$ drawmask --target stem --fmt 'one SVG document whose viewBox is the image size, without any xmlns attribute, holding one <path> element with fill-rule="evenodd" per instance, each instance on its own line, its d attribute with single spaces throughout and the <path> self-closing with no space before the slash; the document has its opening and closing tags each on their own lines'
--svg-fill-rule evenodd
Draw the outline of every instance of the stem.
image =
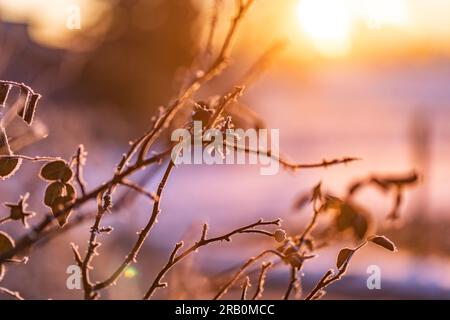
<svg viewBox="0 0 450 320">
<path fill-rule="evenodd" d="M 299 269 L 295 267 L 291 267 L 291 275 L 289 284 L 286 292 L 283 297 L 283 300 L 288 300 L 291 292 L 297 285 L 299 280 L 298 275 L 298 273 Z"/>
<path fill-rule="evenodd" d="M 156 222 L 157 218 L 161 211 L 160 208 L 161 197 L 166 184 L 171 172 L 174 167 L 174 163 L 170 160 L 158 188 L 151 216 L 147 224 L 144 229 L 140 232 L 135 244 L 125 259 L 119 267 L 108 279 L 93 286 L 93 290 L 96 291 L 107 287 L 111 285 L 118 280 L 118 279 L 131 262 L 135 262 L 138 254 L 149 233 Z"/>
<path fill-rule="evenodd" d="M 250 282 L 250 278 L 247 276 L 242 286 L 241 299 L 239 300 L 246 300 L 248 288 L 251 286 Z"/>
<path fill-rule="evenodd" d="M 85 293 L 85 299 L 92 299 L 97 296 L 93 293 L 92 286 L 89 275 L 89 271 L 92 267 L 90 265 L 94 255 L 97 255 L 96 248 L 101 244 L 97 242 L 97 237 L 99 233 L 100 225 L 103 216 L 107 210 L 104 207 L 102 201 L 103 197 L 103 193 L 99 193 L 97 197 L 98 204 L 98 208 L 97 213 L 94 224 L 91 228 L 90 236 L 87 253 L 81 265 L 82 273 L 83 284 Z"/>
<path fill-rule="evenodd" d="M 24 300 L 24 299 L 20 294 L 19 292 L 10 290 L 6 288 L 2 287 L 0 287 L 0 292 L 1 292 L 10 296 L 16 299 L 17 300 Z"/>
<path fill-rule="evenodd" d="M 257 300 L 261 298 L 263 294 L 264 290 L 264 286 L 266 277 L 268 271 L 273 265 L 272 261 L 267 263 L 263 263 L 261 266 L 261 269 L 258 281 L 258 286 L 256 290 L 252 299 L 253 300 Z"/>
<path fill-rule="evenodd" d="M 227 241 L 231 241 L 231 236 L 242 233 L 256 233 L 260 234 L 259 230 L 253 228 L 261 226 L 272 225 L 279 226 L 279 219 L 272 221 L 268 221 L 266 222 L 261 219 L 255 223 L 236 229 L 224 235 L 208 239 L 206 237 L 208 228 L 207 224 L 204 224 L 200 240 L 194 244 L 183 252 L 178 255 L 178 251 L 183 247 L 184 243 L 182 242 L 177 243 L 171 254 L 167 263 L 160 271 L 157 275 L 152 284 L 142 299 L 150 299 L 158 288 L 166 287 L 168 285 L 160 282 L 165 275 L 172 267 L 192 253 L 197 251 L 199 248 L 214 242 Z M 273 251 L 272 253 L 280 254 L 272 250 L 267 251 Z"/>
<path fill-rule="evenodd" d="M 266 256 L 267 255 L 272 254 L 277 256 L 284 260 L 284 255 L 279 252 L 275 250 L 265 250 L 258 255 L 249 259 L 247 262 L 242 265 L 236 273 L 219 291 L 213 298 L 213 300 L 218 300 L 222 298 L 240 277 L 245 271 L 245 270 L 255 262 L 260 259 Z"/>
</svg>

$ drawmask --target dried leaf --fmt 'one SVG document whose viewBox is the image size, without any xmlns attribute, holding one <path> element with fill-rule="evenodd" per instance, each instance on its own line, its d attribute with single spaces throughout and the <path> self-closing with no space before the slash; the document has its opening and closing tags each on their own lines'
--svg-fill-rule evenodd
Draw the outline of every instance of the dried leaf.
<svg viewBox="0 0 450 320">
<path fill-rule="evenodd" d="M 0 231 L 0 255 L 9 251 L 10 250 L 12 250 L 15 246 L 14 240 L 7 234 L 4 232 Z"/>
<path fill-rule="evenodd" d="M 52 212 L 55 217 L 57 220 L 59 225 L 62 227 L 66 224 L 72 212 L 72 210 L 70 210 L 64 213 L 60 213 L 73 203 L 73 201 L 70 197 L 64 196 L 63 197 L 59 197 L 54 200 L 52 207 Z"/>
<path fill-rule="evenodd" d="M 312 193 L 312 197 L 311 199 L 312 201 L 321 200 L 322 196 L 321 187 L 321 182 L 319 182 L 313 189 Z"/>
<path fill-rule="evenodd" d="M 368 240 L 390 251 L 395 252 L 397 251 L 397 249 L 394 243 L 386 237 L 384 236 L 380 236 L 377 235 L 370 237 Z"/>
<path fill-rule="evenodd" d="M 348 264 L 355 251 L 353 249 L 345 248 L 341 250 L 338 255 L 336 265 L 338 269 L 340 269 L 346 264 Z"/>
<path fill-rule="evenodd" d="M 15 246 L 14 240 L 7 234 L 5 233 L 0 231 L 0 255 L 1 255 L 13 249 Z M 5 271 L 5 267 L 1 264 L 0 265 L 0 281 L 3 279 Z"/>
<path fill-rule="evenodd" d="M 20 104 L 17 110 L 17 115 L 23 119 L 25 114 L 25 110 L 28 104 L 29 96 L 29 90 L 25 86 L 21 86 L 20 89 L 20 95 L 18 103 Z"/>
<path fill-rule="evenodd" d="M 76 195 L 77 196 L 75 188 L 69 183 L 64 184 L 66 196 L 72 200 L 76 199 Z"/>
<path fill-rule="evenodd" d="M 336 218 L 335 222 L 337 230 L 341 232 L 350 229 L 353 231 L 353 234 L 358 240 L 365 239 L 370 228 L 371 224 L 370 214 L 364 209 L 352 203 L 347 202 L 343 202 L 340 206 L 340 211 Z"/>
<path fill-rule="evenodd" d="M 38 102 L 41 97 L 41 95 L 37 94 L 33 94 L 29 100 L 27 104 L 25 114 L 23 120 L 30 126 L 33 120 L 36 108 Z"/>
<path fill-rule="evenodd" d="M 369 221 L 366 215 L 362 214 L 363 213 L 358 213 L 353 222 L 353 230 L 356 237 L 360 240 L 365 239 L 367 235 L 369 227 Z"/>
<path fill-rule="evenodd" d="M 19 203 L 5 203 L 5 206 L 9 208 L 10 210 L 10 219 L 15 220 L 21 220 L 24 226 L 28 228 L 27 219 L 31 217 L 32 217 L 36 214 L 35 213 L 31 211 L 27 211 L 27 207 L 28 207 L 27 201 L 29 197 L 29 193 L 24 194 L 26 195 L 21 196 L 19 201 L 17 202 Z"/>
<path fill-rule="evenodd" d="M 65 188 L 65 184 L 57 181 L 50 184 L 48 186 L 45 192 L 44 203 L 51 208 L 55 200 L 56 199 L 60 197 L 64 196 Z"/>
<path fill-rule="evenodd" d="M 0 154 L 3 155 L 12 155 L 12 152 L 10 148 L 7 135 L 4 127 L 0 124 Z"/>
<path fill-rule="evenodd" d="M 399 217 L 399 210 L 403 200 L 403 196 L 402 191 L 400 187 L 397 187 L 395 193 L 395 200 L 393 208 L 392 208 L 390 213 L 388 215 L 388 219 L 395 220 L 397 220 Z"/>
<path fill-rule="evenodd" d="M 325 197 L 325 206 L 327 210 L 332 209 L 336 210 L 338 209 L 340 210 L 341 205 L 343 202 L 344 201 L 339 198 L 328 194 Z"/>
<path fill-rule="evenodd" d="M 194 112 L 192 117 L 193 119 L 193 121 L 199 121 L 203 123 L 201 124 L 206 124 L 209 120 L 214 112 L 213 110 L 204 108 L 199 108 L 195 111 Z"/>
<path fill-rule="evenodd" d="M 347 229 L 352 227 L 355 218 L 358 214 L 357 212 L 352 205 L 349 204 L 344 202 L 345 203 L 341 203 L 340 207 L 340 211 L 336 219 L 336 226 L 339 231 L 343 231 Z"/>
<path fill-rule="evenodd" d="M 348 192 L 349 195 L 353 195 L 357 190 L 361 188 L 362 185 L 363 187 L 363 182 L 357 182 L 355 183 L 349 187 Z"/>
<path fill-rule="evenodd" d="M 12 86 L 9 84 L 0 84 L 0 107 L 4 107 L 6 103 L 8 96 L 9 93 Z"/>
<path fill-rule="evenodd" d="M 0 160 L 0 178 L 1 180 L 5 180 L 9 178 L 15 174 L 17 172 L 21 165 L 22 161 L 22 159 L 12 156 L 8 157 L 1 157 Z"/>
<path fill-rule="evenodd" d="M 1 282 L 4 276 L 5 272 L 5 268 L 1 263 L 0 266 L 0 282 Z"/>
<path fill-rule="evenodd" d="M 294 210 L 300 210 L 305 207 L 309 202 L 310 204 L 311 196 L 309 192 L 308 193 L 300 195 L 294 202 L 292 207 L 293 207 Z"/>
<path fill-rule="evenodd" d="M 68 164 L 63 160 L 57 160 L 52 162 L 48 163 L 42 167 L 40 174 L 41 178 L 45 180 L 54 181 L 58 181 L 67 182 L 73 177 L 73 173 Z"/>
<path fill-rule="evenodd" d="M 0 231 L 0 255 L 5 253 L 13 249 L 15 246 L 14 240 L 7 234 L 3 232 Z M 0 281 L 3 279 L 5 271 L 5 267 L 1 264 L 0 265 Z"/>
</svg>

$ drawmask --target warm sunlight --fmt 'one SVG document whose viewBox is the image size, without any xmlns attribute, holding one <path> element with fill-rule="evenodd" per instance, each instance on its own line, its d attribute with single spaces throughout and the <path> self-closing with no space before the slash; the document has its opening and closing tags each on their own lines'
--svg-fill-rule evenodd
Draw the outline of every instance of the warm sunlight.
<svg viewBox="0 0 450 320">
<path fill-rule="evenodd" d="M 361 1 L 362 5 L 359 10 L 361 12 L 361 16 L 369 23 L 369 27 L 374 24 L 378 27 L 382 25 L 400 26 L 404 26 L 407 22 L 408 16 L 408 7 L 404 0 L 364 0 L 366 1 Z"/>
<path fill-rule="evenodd" d="M 368 28 L 373 29 L 381 28 L 381 26 L 402 26 L 407 22 L 408 10 L 404 0 L 399 0 L 331 0 L 301 0 L 297 8 L 297 16 L 299 24 L 302 30 L 311 40 L 320 53 L 329 56 L 336 56 L 346 54 L 350 50 L 351 44 L 352 31 L 356 23 L 361 21 L 366 24 Z"/>
<path fill-rule="evenodd" d="M 311 39 L 320 51 L 325 54 L 338 55 L 346 53 L 349 48 L 349 42 L 351 23 L 351 19 L 344 0 L 304 0 L 300 2 L 297 10 L 299 22 L 303 30 Z"/>
</svg>

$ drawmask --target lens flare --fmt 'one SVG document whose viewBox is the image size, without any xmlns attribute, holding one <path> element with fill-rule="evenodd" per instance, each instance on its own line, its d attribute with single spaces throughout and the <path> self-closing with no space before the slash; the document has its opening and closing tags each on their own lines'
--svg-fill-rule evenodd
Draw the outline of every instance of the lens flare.
<svg viewBox="0 0 450 320">
<path fill-rule="evenodd" d="M 129 267 L 125 270 L 124 275 L 127 279 L 132 279 L 136 277 L 138 272 L 137 271 L 134 267 Z"/>
</svg>

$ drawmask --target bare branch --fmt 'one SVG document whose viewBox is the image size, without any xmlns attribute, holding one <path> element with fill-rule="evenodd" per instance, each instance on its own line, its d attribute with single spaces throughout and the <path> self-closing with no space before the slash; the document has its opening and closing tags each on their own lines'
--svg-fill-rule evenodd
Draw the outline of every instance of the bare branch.
<svg viewBox="0 0 450 320">
<path fill-rule="evenodd" d="M 10 290 L 6 288 L 2 287 L 0 287 L 0 292 L 1 292 L 14 298 L 17 300 L 24 300 L 24 299 L 20 294 L 19 292 Z"/>
<path fill-rule="evenodd" d="M 298 280 L 299 282 L 298 273 L 299 269 L 293 266 L 291 266 L 291 272 L 290 281 L 286 292 L 283 297 L 284 300 L 288 300 L 291 293 L 293 289 L 294 289 L 299 285 Z"/>
<path fill-rule="evenodd" d="M 94 224 L 91 228 L 90 233 L 90 237 L 87 251 L 86 255 L 81 264 L 83 285 L 85 294 L 85 299 L 93 299 L 97 297 L 96 293 L 93 290 L 93 286 L 90 280 L 89 271 L 92 268 L 90 264 L 94 256 L 99 254 L 96 250 L 101 244 L 97 241 L 97 237 L 99 233 L 100 225 L 102 219 L 107 210 L 103 204 L 103 193 L 99 193 L 97 197 L 97 213 Z M 77 261 L 79 257 L 75 254 L 76 259 Z"/>
<path fill-rule="evenodd" d="M 133 262 L 135 262 L 137 256 L 149 233 L 157 221 L 157 218 L 160 213 L 160 207 L 161 197 L 171 172 L 174 167 L 174 163 L 170 159 L 169 162 L 157 190 L 156 199 L 154 203 L 151 215 L 149 220 L 145 228 L 140 231 L 138 238 L 135 243 L 133 247 L 125 259 L 115 272 L 107 279 L 105 281 L 98 283 L 94 285 L 93 290 L 96 291 L 107 287 L 111 285 L 118 280 L 118 279 L 129 265 Z"/>
<path fill-rule="evenodd" d="M 253 297 L 252 300 L 257 300 L 261 298 L 263 298 L 262 297 L 264 290 L 265 281 L 268 270 L 273 266 L 273 263 L 271 262 L 265 262 L 267 263 L 262 263 L 258 281 L 258 285 Z"/>
<path fill-rule="evenodd" d="M 263 226 L 271 226 L 269 225 L 278 226 L 279 224 L 279 219 L 271 221 L 264 221 L 261 219 L 256 222 L 243 227 L 241 227 L 221 236 L 206 239 L 207 229 L 207 225 L 205 224 L 203 225 L 202 234 L 200 240 L 184 251 L 178 254 L 178 250 L 181 248 L 182 244 L 178 243 L 165 266 L 163 267 L 157 275 L 152 284 L 144 296 L 144 299 L 148 299 L 152 297 L 156 290 L 161 287 L 160 281 L 173 266 L 200 248 L 214 242 L 231 241 L 231 236 L 238 234 L 253 232 L 251 233 L 259 233 L 260 230 L 255 228 Z M 265 255 L 266 253 L 262 254 Z"/>
<path fill-rule="evenodd" d="M 200 88 L 202 86 L 213 78 L 220 74 L 227 64 L 238 28 L 251 5 L 254 0 L 249 0 L 245 5 L 241 4 L 238 8 L 236 15 L 232 21 L 227 33 L 221 49 L 216 59 L 207 70 L 193 80 L 174 102 L 169 105 L 165 114 L 160 117 L 152 130 L 142 137 L 142 143 L 137 162 L 141 161 L 148 152 L 150 147 L 159 136 L 163 129 L 169 125 L 175 115 L 181 108 Z"/>
<path fill-rule="evenodd" d="M 59 160 L 62 158 L 58 157 L 53 157 L 41 156 L 33 157 L 22 155 L 12 154 L 14 155 L 0 155 L 0 158 L 16 158 L 30 161 L 35 162 L 47 162 Z"/>
<path fill-rule="evenodd" d="M 252 153 L 268 157 L 278 162 L 285 167 L 289 169 L 296 170 L 301 169 L 324 168 L 335 165 L 344 164 L 355 161 L 360 160 L 360 158 L 352 157 L 344 157 L 340 159 L 336 159 L 328 160 L 325 159 L 320 162 L 314 163 L 295 163 L 288 160 L 279 156 L 274 155 L 270 150 L 264 150 L 260 149 L 256 150 L 248 147 L 244 147 L 239 145 L 227 143 L 228 142 L 224 141 L 224 145 L 233 148 L 237 151 L 242 151 L 248 153 Z"/>
<path fill-rule="evenodd" d="M 83 145 L 82 144 L 78 146 L 77 153 L 75 159 L 76 163 L 75 178 L 80 188 L 82 196 L 86 196 L 86 182 L 84 181 L 83 174 L 83 167 L 85 164 L 86 158 L 86 153 Z"/>
<path fill-rule="evenodd" d="M 215 0 L 210 21 L 209 28 L 204 51 L 203 53 L 203 57 L 206 58 L 211 55 L 212 55 L 212 51 L 214 40 L 216 34 L 218 18 L 219 18 L 219 12 L 222 2 L 222 0 Z"/>
<path fill-rule="evenodd" d="M 214 297 L 213 300 L 218 300 L 222 298 L 235 283 L 242 275 L 246 270 L 246 269 L 254 263 L 267 255 L 274 255 L 282 259 L 286 258 L 283 254 L 275 250 L 265 250 L 256 256 L 251 258 L 239 268 L 239 269 L 235 274 L 219 291 Z"/>
<path fill-rule="evenodd" d="M 241 299 L 242 300 L 246 300 L 248 288 L 251 286 L 250 282 L 250 278 L 247 276 L 242 286 Z"/>
<path fill-rule="evenodd" d="M 151 200 L 153 201 L 157 201 L 157 196 L 155 193 L 146 191 L 145 189 L 136 184 L 129 180 L 124 179 L 124 180 L 121 181 L 120 184 L 129 188 L 147 197 Z"/>
<path fill-rule="evenodd" d="M 350 259 L 347 259 L 338 269 L 338 273 L 337 271 L 336 275 L 333 269 L 329 269 L 321 279 L 318 283 L 307 296 L 304 300 L 314 300 L 320 298 L 323 294 L 325 288 L 334 282 L 340 280 L 345 274 L 348 268 Z M 367 244 L 367 240 L 352 250 L 356 252 Z"/>
</svg>

